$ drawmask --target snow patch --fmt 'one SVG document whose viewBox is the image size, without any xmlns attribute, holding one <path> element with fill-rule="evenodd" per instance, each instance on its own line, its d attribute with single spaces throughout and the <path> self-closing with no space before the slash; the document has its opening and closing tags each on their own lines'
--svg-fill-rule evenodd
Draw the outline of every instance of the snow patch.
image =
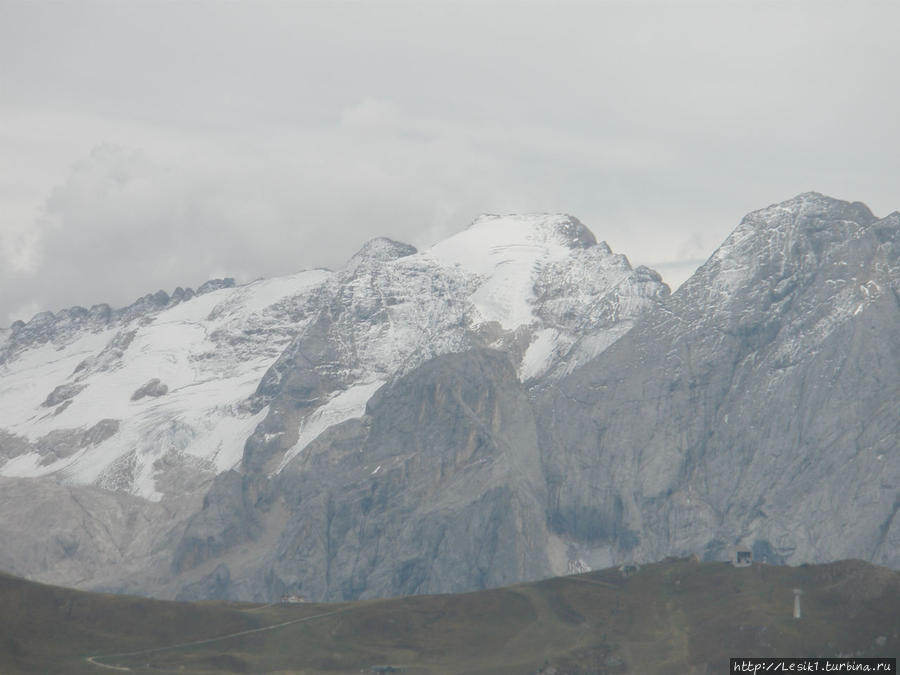
<svg viewBox="0 0 900 675">
<path fill-rule="evenodd" d="M 24 352 L 11 362 L 0 365 L 0 427 L 32 440 L 43 435 L 53 428 L 63 428 L 67 425 L 53 421 L 53 410 L 41 406 L 48 394 L 61 384 L 67 381 L 82 360 L 102 350 L 115 331 L 109 330 L 98 333 L 85 333 L 61 351 L 47 343 Z M 93 420 L 93 423 L 112 415 L 104 415 Z M 42 417 L 50 420 L 41 424 Z"/>
<path fill-rule="evenodd" d="M 547 371 L 552 364 L 560 341 L 560 334 L 558 330 L 551 328 L 545 328 L 535 332 L 531 343 L 523 356 L 519 370 L 519 378 L 522 382 L 538 377 Z"/>
<path fill-rule="evenodd" d="M 535 282 L 544 264 L 567 259 L 573 250 L 562 230 L 572 220 L 565 216 L 540 214 L 525 216 L 482 216 L 466 230 L 437 244 L 424 253 L 424 257 L 446 266 L 457 266 L 469 273 L 480 277 L 478 288 L 468 298 L 477 310 L 481 323 L 496 322 L 506 331 L 538 321 L 533 312 Z"/>
<path fill-rule="evenodd" d="M 129 482 L 122 483 L 123 489 L 149 499 L 159 499 L 157 461 L 171 454 L 193 458 L 219 472 L 235 467 L 242 458 L 244 442 L 266 414 L 266 408 L 251 416 L 241 411 L 240 404 L 253 394 L 262 376 L 303 324 L 287 315 L 279 303 L 315 289 L 334 274 L 324 270 L 312 270 L 290 276 L 254 282 L 244 286 L 220 289 L 191 299 L 159 313 L 95 333 L 86 331 L 68 344 L 58 348 L 48 343 L 21 352 L 15 359 L 0 366 L 0 427 L 34 442 L 52 431 L 88 429 L 104 418 L 119 421 L 119 431 L 101 443 L 87 447 L 45 466 L 39 453 L 26 453 L 0 466 L 0 476 L 41 476 L 53 474 L 65 481 L 88 485 L 97 481 L 120 459 L 134 453 Z M 43 407 L 47 395 L 61 384 L 77 384 L 85 388 L 59 409 Z M 130 400 L 139 386 L 156 377 L 169 387 L 166 397 Z M 91 365 L 76 371 L 83 361 Z M 116 349 L 107 349 L 115 338 Z"/>
<path fill-rule="evenodd" d="M 366 404 L 374 393 L 383 385 L 385 381 L 377 380 L 373 382 L 356 385 L 338 393 L 317 409 L 301 422 L 298 440 L 285 454 L 274 474 L 278 473 L 311 442 L 327 429 L 344 421 L 360 417 L 365 413 Z"/>
</svg>

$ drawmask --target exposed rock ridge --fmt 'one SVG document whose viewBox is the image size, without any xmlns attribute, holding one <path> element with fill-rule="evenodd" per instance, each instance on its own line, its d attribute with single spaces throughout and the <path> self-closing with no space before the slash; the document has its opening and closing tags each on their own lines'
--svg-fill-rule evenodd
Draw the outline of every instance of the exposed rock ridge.
<svg viewBox="0 0 900 675">
<path fill-rule="evenodd" d="M 47 311 L 38 313 L 27 322 L 19 320 L 10 325 L 5 341 L 0 341 L 0 365 L 22 351 L 48 342 L 62 348 L 79 331 L 100 331 L 114 325 L 124 325 L 136 319 L 152 315 L 199 295 L 223 288 L 232 288 L 236 280 L 229 278 L 208 280 L 197 289 L 177 287 L 170 295 L 162 290 L 141 297 L 126 307 L 115 309 L 104 303 L 94 305 L 89 309 L 77 306 L 55 312 Z"/>
</svg>

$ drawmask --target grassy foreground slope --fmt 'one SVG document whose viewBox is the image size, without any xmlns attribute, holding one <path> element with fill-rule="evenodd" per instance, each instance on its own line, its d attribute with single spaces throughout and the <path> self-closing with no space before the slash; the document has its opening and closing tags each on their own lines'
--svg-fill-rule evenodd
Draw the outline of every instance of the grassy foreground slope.
<svg viewBox="0 0 900 675">
<path fill-rule="evenodd" d="M 795 568 L 758 565 L 738 569 L 726 564 L 671 560 L 647 566 L 628 578 L 609 570 L 468 594 L 412 597 L 334 605 L 301 604 L 268 606 L 171 603 L 138 598 L 82 593 L 0 575 L 0 672 L 134 673 L 350 673 L 369 672 L 372 665 L 391 665 L 411 673 L 639 673 L 725 673 L 730 656 L 832 656 L 843 655 L 896 656 L 900 651 L 900 574 L 856 560 Z M 173 645 L 286 623 L 281 627 L 183 647 Z M 792 618 L 794 587 L 802 590 L 802 619 Z M 87 655 L 101 655 L 97 662 L 119 668 L 114 671 L 84 661 Z M 171 648 L 119 656 L 110 655 L 161 647 Z"/>
</svg>

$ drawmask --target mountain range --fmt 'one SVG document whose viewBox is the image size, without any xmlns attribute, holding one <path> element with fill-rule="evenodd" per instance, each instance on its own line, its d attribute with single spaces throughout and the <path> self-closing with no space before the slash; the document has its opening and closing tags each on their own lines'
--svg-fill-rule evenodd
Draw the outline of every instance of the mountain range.
<svg viewBox="0 0 900 675">
<path fill-rule="evenodd" d="M 132 592 L 161 598 L 271 600 L 294 594 L 321 601 L 471 590 L 692 552 L 707 560 L 727 559 L 738 545 L 771 563 L 819 563 L 851 557 L 900 568 L 900 408 L 900 212 L 878 219 L 863 205 L 808 193 L 750 214 L 688 281 L 672 294 L 658 274 L 615 254 L 575 217 L 561 215 L 487 216 L 425 251 L 387 239 L 371 240 L 339 270 L 312 270 L 237 286 L 230 278 L 148 295 L 122 310 L 102 305 L 39 315 L 0 331 L 0 568 L 37 580 L 88 589 Z"/>
</svg>

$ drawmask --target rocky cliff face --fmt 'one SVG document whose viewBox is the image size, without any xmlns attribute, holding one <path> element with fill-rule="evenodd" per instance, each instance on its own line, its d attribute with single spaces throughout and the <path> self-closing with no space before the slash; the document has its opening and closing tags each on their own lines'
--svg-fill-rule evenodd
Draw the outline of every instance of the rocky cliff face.
<svg viewBox="0 0 900 675">
<path fill-rule="evenodd" d="M 506 353 L 477 349 L 435 358 L 378 391 L 368 403 L 364 416 L 331 427 L 289 462 L 257 495 L 255 512 L 245 510 L 249 485 L 223 476 L 216 484 L 232 484 L 230 510 L 210 501 L 190 523 L 175 560 L 179 568 L 195 566 L 200 559 L 191 555 L 207 546 L 211 535 L 233 532 L 225 557 L 214 549 L 192 574 L 204 574 L 201 582 L 181 594 L 185 598 L 204 597 L 222 574 L 222 562 L 229 568 L 229 585 L 220 589 L 226 596 L 275 597 L 289 593 L 330 600 L 461 590 L 498 585 L 545 575 L 550 571 L 543 511 L 546 498 L 537 445 L 537 432 L 526 393 Z M 256 549 L 262 541 L 268 542 L 261 560 L 249 571 L 241 564 L 241 548 Z M 255 522 L 251 532 L 235 532 L 235 523 Z"/>
<path fill-rule="evenodd" d="M 550 525 L 556 533 L 577 540 L 587 560 L 601 564 L 621 558 L 652 559 L 695 551 L 715 559 L 737 544 L 752 546 L 757 556 L 773 562 L 801 563 L 856 556 L 894 567 L 900 565 L 900 531 L 896 515 L 900 501 L 900 410 L 900 215 L 877 220 L 866 208 L 811 193 L 748 215 L 734 233 L 657 314 L 546 395 L 540 403 L 543 460 L 550 487 Z"/>
</svg>

